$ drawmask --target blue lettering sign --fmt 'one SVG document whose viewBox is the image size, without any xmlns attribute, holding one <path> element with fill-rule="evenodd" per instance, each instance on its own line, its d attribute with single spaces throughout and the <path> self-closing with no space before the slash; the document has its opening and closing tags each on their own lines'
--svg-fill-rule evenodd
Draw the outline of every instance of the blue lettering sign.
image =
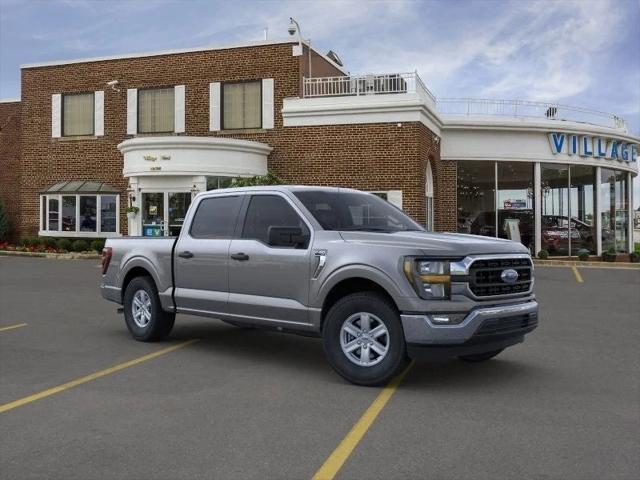
<svg viewBox="0 0 640 480">
<path fill-rule="evenodd" d="M 582 138 L 581 136 L 581 148 L 580 155 L 583 156 L 593 156 L 591 137 L 587 136 L 583 136 Z"/>
<path fill-rule="evenodd" d="M 599 137 L 598 137 L 596 141 L 597 143 L 597 147 L 595 152 L 595 156 L 602 157 L 606 156 L 606 142 L 603 138 Z"/>
<path fill-rule="evenodd" d="M 612 140 L 611 143 L 611 149 L 610 158 L 613 159 L 617 159 L 619 158 L 618 147 L 618 142 L 614 140 Z"/>
<path fill-rule="evenodd" d="M 621 156 L 622 160 L 627 161 L 629 161 L 629 155 L 628 148 L 628 144 L 622 144 L 620 149 L 621 153 Z"/>
<path fill-rule="evenodd" d="M 636 162 L 637 160 L 637 145 L 633 144 L 630 146 L 631 152 L 631 160 L 632 162 Z"/>
<path fill-rule="evenodd" d="M 572 155 L 577 155 L 578 153 L 578 136 L 576 135 L 571 135 L 571 143 L 569 149 L 569 154 Z"/>
<path fill-rule="evenodd" d="M 565 133 L 553 133 L 548 137 L 550 137 L 553 155 L 554 154 L 562 153 L 565 139 Z"/>
</svg>

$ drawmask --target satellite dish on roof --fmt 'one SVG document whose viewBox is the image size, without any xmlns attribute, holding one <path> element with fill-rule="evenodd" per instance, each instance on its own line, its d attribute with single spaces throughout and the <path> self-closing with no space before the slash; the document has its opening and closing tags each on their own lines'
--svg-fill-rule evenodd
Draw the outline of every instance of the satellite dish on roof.
<svg viewBox="0 0 640 480">
<path fill-rule="evenodd" d="M 343 63 L 341 59 L 337 53 L 332 50 L 330 50 L 326 55 L 326 56 L 339 66 L 342 67 Z"/>
</svg>

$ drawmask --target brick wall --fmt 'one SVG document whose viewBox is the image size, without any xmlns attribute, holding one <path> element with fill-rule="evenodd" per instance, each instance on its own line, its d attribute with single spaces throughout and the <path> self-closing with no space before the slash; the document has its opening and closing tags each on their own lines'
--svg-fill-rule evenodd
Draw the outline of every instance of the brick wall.
<svg viewBox="0 0 640 480">
<path fill-rule="evenodd" d="M 21 203 L 21 235 L 37 233 L 39 217 L 38 192 L 57 182 L 74 179 L 103 181 L 121 189 L 121 212 L 125 208 L 127 181 L 122 177 L 123 159 L 116 145 L 131 136 L 126 135 L 126 89 L 179 85 L 186 85 L 186 136 L 226 136 L 263 142 L 273 147 L 268 166 L 289 183 L 356 187 L 365 190 L 402 190 L 404 209 L 420 222 L 425 222 L 425 203 L 424 194 L 426 159 L 433 155 L 436 181 L 436 211 L 441 200 L 455 201 L 455 168 L 439 163 L 439 148 L 434 144 L 429 130 L 420 123 L 347 125 L 283 128 L 280 111 L 285 97 L 298 96 L 304 68 L 301 58 L 291 56 L 291 43 L 207 51 L 22 69 L 22 159 L 23 173 L 16 196 Z M 209 82 L 275 78 L 275 128 L 271 130 L 209 132 Z M 55 93 L 105 90 L 105 136 L 91 139 L 51 139 L 51 95 Z M 456 219 L 448 211 L 436 214 L 436 228 L 443 229 Z M 120 93 L 107 88 L 106 82 L 118 80 Z M 325 75 L 340 72 L 327 63 Z M 126 216 L 122 212 L 122 233 L 126 233 Z"/>
<path fill-rule="evenodd" d="M 11 227 L 11 237 L 14 238 L 19 226 L 20 198 L 16 193 L 20 182 L 21 167 L 20 160 L 20 137 L 21 131 L 20 124 L 21 106 L 20 102 L 2 102 L 0 106 L 0 196 L 4 202 L 5 208 Z"/>
</svg>

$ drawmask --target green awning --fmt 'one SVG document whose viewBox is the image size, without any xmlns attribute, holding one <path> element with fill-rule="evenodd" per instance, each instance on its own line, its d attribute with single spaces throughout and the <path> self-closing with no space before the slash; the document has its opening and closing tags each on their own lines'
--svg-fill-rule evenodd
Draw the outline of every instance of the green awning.
<svg viewBox="0 0 640 480">
<path fill-rule="evenodd" d="M 106 183 L 98 181 L 83 181 L 73 180 L 71 181 L 59 182 L 40 192 L 42 194 L 49 194 L 53 193 L 64 194 L 117 194 L 122 192 L 118 189 Z"/>
</svg>

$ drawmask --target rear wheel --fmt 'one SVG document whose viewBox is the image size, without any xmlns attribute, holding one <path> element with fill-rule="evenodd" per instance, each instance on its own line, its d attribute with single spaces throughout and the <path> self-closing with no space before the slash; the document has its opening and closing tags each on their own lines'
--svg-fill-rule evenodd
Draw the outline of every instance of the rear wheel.
<svg viewBox="0 0 640 480">
<path fill-rule="evenodd" d="M 152 279 L 148 277 L 135 277 L 127 286 L 124 297 L 124 310 L 125 322 L 132 336 L 139 341 L 149 342 L 161 340 L 171 332 L 175 319 L 175 314 L 164 311 L 161 306 L 156 287 Z"/>
<path fill-rule="evenodd" d="M 459 358 L 464 361 L 469 362 L 476 363 L 486 361 L 491 359 L 501 353 L 504 350 L 502 349 L 498 350 L 477 354 L 467 355 L 460 356 Z"/>
<path fill-rule="evenodd" d="M 404 368 L 408 362 L 403 332 L 397 310 L 385 297 L 374 292 L 362 292 L 349 295 L 341 299 L 333 305 L 327 314 L 323 330 L 323 348 L 330 364 L 342 377 L 355 384 L 369 386 L 380 385 L 386 383 Z"/>
</svg>

